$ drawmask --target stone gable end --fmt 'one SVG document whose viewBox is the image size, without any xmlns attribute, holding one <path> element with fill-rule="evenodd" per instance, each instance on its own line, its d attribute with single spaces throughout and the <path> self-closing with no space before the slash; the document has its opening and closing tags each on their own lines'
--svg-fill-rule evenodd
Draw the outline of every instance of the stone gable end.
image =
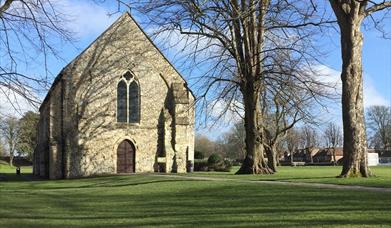
<svg viewBox="0 0 391 228">
<path fill-rule="evenodd" d="M 132 168 L 134 172 L 186 172 L 187 167 L 194 159 L 194 97 L 182 77 L 155 46 L 129 14 L 125 13 L 85 50 L 61 71 L 40 108 L 41 120 L 39 124 L 38 143 L 34 157 L 34 174 L 54 179 L 117 173 L 117 165 L 131 164 Z M 118 110 L 125 110 L 127 117 L 138 112 L 137 122 L 118 122 Z M 125 103 L 118 104 L 118 87 L 121 79 L 126 85 Z M 136 87 L 137 94 L 130 95 L 130 86 L 133 82 Z M 126 103 L 126 109 L 120 109 Z M 118 150 L 120 143 L 122 150 Z M 128 162 L 133 159 L 134 163 Z"/>
</svg>

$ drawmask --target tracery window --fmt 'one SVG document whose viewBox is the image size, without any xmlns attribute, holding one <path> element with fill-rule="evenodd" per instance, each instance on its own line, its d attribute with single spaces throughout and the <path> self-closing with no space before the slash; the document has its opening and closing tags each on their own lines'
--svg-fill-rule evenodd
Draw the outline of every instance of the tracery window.
<svg viewBox="0 0 391 228">
<path fill-rule="evenodd" d="M 139 123 L 140 119 L 140 92 L 139 85 L 134 76 L 130 72 L 126 72 L 121 78 L 118 84 L 117 89 L 117 122 Z"/>
</svg>

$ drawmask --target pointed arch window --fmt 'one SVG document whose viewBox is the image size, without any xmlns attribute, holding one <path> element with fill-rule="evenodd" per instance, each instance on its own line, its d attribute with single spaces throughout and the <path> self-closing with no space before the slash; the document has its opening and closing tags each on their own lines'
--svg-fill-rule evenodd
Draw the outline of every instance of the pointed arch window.
<svg viewBox="0 0 391 228">
<path fill-rule="evenodd" d="M 140 91 L 139 86 L 135 78 L 130 72 L 126 72 L 121 78 L 117 86 L 117 122 L 139 123 L 140 119 Z"/>
<path fill-rule="evenodd" d="M 125 81 L 121 80 L 118 84 L 117 89 L 117 122 L 127 122 L 127 85 Z"/>
<path fill-rule="evenodd" d="M 135 123 L 139 122 L 139 89 L 138 84 L 134 81 L 132 81 L 129 86 L 129 123 Z"/>
</svg>

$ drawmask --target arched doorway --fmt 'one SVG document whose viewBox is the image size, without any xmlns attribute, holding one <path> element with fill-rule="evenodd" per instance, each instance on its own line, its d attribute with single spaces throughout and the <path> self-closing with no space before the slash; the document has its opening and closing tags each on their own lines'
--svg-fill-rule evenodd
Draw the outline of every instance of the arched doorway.
<svg viewBox="0 0 391 228">
<path fill-rule="evenodd" d="M 128 140 L 123 140 L 119 145 L 117 149 L 117 173 L 134 173 L 135 171 L 135 149 L 132 143 Z"/>
</svg>

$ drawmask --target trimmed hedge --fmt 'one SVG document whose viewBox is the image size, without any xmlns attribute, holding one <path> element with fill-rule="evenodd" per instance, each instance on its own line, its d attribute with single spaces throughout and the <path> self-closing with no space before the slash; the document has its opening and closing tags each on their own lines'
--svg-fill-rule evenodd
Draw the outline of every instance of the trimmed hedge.
<svg viewBox="0 0 391 228">
<path fill-rule="evenodd" d="M 195 151 L 194 155 L 194 159 L 204 159 L 205 157 L 203 152 L 199 151 Z"/>
<path fill-rule="evenodd" d="M 232 167 L 232 162 L 228 160 L 225 159 L 223 160 L 220 155 L 216 154 L 212 154 L 208 159 L 194 159 L 194 171 L 215 171 L 226 172 L 230 172 L 230 171 Z"/>
<path fill-rule="evenodd" d="M 206 159 L 194 159 L 194 171 L 208 171 L 208 163 Z"/>
</svg>

